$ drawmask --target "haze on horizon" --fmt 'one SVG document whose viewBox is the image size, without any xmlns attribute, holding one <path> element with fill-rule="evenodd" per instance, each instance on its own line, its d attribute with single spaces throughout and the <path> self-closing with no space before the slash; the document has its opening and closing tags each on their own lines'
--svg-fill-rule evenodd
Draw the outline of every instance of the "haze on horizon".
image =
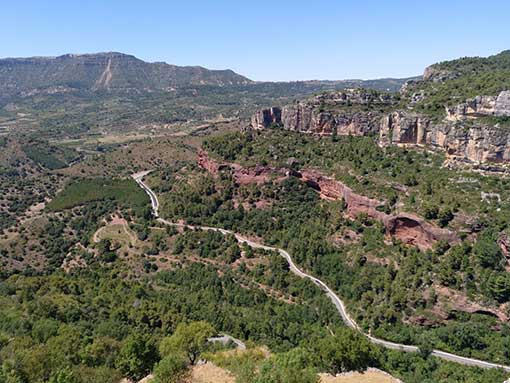
<svg viewBox="0 0 510 383">
<path fill-rule="evenodd" d="M 489 0 L 481 7 L 479 1 L 429 1 L 426 5 L 397 0 L 385 2 L 370 0 L 364 2 L 321 0 L 312 4 L 304 1 L 288 1 L 270 2 L 266 0 L 241 3 L 229 0 L 182 2 L 155 0 L 149 4 L 131 0 L 103 2 L 95 0 L 82 4 L 57 0 L 47 4 L 34 0 L 2 3 L 3 22 L 0 26 L 0 31 L 5 37 L 0 48 L 0 57 L 55 56 L 67 53 L 88 53 L 115 51 L 133 55 L 145 61 L 162 61 L 177 65 L 199 65 L 211 69 L 231 69 L 256 81 L 368 79 L 387 77 L 407 77 L 421 74 L 426 66 L 435 62 L 466 56 L 488 56 L 509 48 L 508 15 L 510 11 L 510 3 L 502 0 Z"/>
</svg>

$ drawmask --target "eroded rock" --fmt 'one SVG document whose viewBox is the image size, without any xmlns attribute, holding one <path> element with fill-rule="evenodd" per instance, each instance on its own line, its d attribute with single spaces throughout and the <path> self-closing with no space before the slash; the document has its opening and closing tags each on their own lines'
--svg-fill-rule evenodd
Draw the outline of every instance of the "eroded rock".
<svg viewBox="0 0 510 383">
<path fill-rule="evenodd" d="M 276 124 L 288 130 L 317 135 L 347 135 L 362 136 L 378 134 L 378 143 L 383 146 L 394 145 L 426 145 L 446 152 L 451 161 L 466 161 L 474 165 L 492 163 L 499 164 L 510 163 L 510 135 L 504 127 L 500 126 L 504 121 L 491 121 L 480 117 L 510 117 L 510 91 L 504 91 L 496 96 L 478 96 L 454 107 L 446 108 L 447 116 L 442 120 L 438 121 L 408 109 L 393 110 L 396 106 L 396 99 L 383 93 L 365 91 L 358 89 L 319 95 L 305 101 L 299 102 L 281 108 L 272 108 L 259 111 L 252 118 L 251 126 L 255 129 L 263 129 Z M 415 95 L 421 99 L 424 95 Z"/>
<path fill-rule="evenodd" d="M 366 135 L 377 130 L 382 114 L 381 110 L 396 103 L 395 97 L 384 93 L 359 89 L 352 89 L 339 92 L 334 92 L 318 95 L 305 102 L 299 102 L 286 106 L 282 109 L 278 108 L 263 109 L 254 114 L 251 121 L 252 129 L 264 129 L 274 124 L 281 125 L 286 129 L 306 133 L 311 133 L 321 135 L 330 135 L 334 133 L 341 135 Z"/>
<path fill-rule="evenodd" d="M 386 230 L 387 234 L 400 240 L 404 243 L 415 246 L 423 250 L 432 248 L 437 241 L 444 240 L 451 244 L 459 242 L 457 234 L 447 229 L 440 228 L 426 221 L 422 218 L 416 215 L 407 213 L 402 213 L 391 215 L 385 213 L 377 209 L 384 205 L 383 202 L 355 193 L 353 190 L 341 182 L 323 175 L 319 172 L 311 170 L 306 170 L 301 172 L 301 179 L 319 192 L 322 198 L 329 200 L 338 200 L 343 199 L 346 206 L 347 213 L 351 218 L 355 218 L 360 214 L 365 214 L 369 217 L 383 223 Z"/>
<path fill-rule="evenodd" d="M 198 165 L 216 176 L 221 169 L 230 169 L 236 182 L 241 185 L 250 184 L 261 184 L 273 178 L 278 182 L 288 177 L 296 177 L 300 179 L 318 192 L 321 198 L 332 201 L 344 200 L 347 215 L 352 218 L 357 218 L 360 214 L 364 214 L 373 219 L 383 223 L 387 234 L 402 241 L 403 243 L 415 246 L 422 250 L 431 249 L 438 240 L 444 240 L 451 244 L 457 243 L 459 239 L 455 233 L 447 229 L 440 228 L 428 222 L 416 215 L 407 213 L 387 214 L 380 210 L 384 203 L 376 199 L 370 198 L 357 193 L 343 183 L 325 175 L 318 171 L 310 169 L 299 171 L 283 168 L 276 168 L 260 165 L 249 168 L 245 168 L 238 164 L 219 163 L 210 158 L 206 151 L 200 151 L 198 158 Z"/>
</svg>

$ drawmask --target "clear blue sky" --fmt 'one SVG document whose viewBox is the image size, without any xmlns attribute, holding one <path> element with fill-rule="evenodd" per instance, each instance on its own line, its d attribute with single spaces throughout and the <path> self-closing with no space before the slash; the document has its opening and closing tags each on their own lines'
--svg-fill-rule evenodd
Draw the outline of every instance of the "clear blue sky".
<svg viewBox="0 0 510 383">
<path fill-rule="evenodd" d="M 489 55 L 510 48 L 510 0 L 465 1 L 369 0 L 356 1 L 326 0 L 291 1 L 283 0 L 234 1 L 220 0 L 201 1 L 125 0 L 32 0 L 6 0 L 1 3 L 0 57 L 11 57 L 116 51 L 132 54 L 147 61 L 163 61 L 179 65 L 200 65 L 210 68 L 230 68 L 255 80 L 285 80 L 402 77 L 420 74 L 426 65 L 438 61 L 462 56 Z"/>
</svg>

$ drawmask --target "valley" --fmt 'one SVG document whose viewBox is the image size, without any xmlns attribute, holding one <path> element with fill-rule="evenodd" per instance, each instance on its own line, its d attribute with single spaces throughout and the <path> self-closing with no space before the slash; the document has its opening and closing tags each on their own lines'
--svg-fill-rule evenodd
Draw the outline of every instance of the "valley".
<svg viewBox="0 0 510 383">
<path fill-rule="evenodd" d="M 359 326 L 349 315 L 346 310 L 344 302 L 322 281 L 304 272 L 296 266 L 290 254 L 285 250 L 264 245 L 246 238 L 239 234 L 226 229 L 204 226 L 196 226 L 170 222 L 161 218 L 157 218 L 159 222 L 171 226 L 185 228 L 193 230 L 215 231 L 225 235 L 233 235 L 238 242 L 249 246 L 256 249 L 260 249 L 277 252 L 287 261 L 290 271 L 299 277 L 309 279 L 323 291 L 332 301 L 345 324 L 354 330 L 361 331 Z M 505 366 L 475 359 L 468 358 L 437 350 L 432 350 L 431 355 L 457 363 L 485 368 L 500 368 L 506 371 L 510 371 L 510 366 Z M 143 181 L 143 177 L 150 173 L 148 171 L 132 175 L 134 179 L 149 196 L 151 200 L 152 212 L 155 217 L 159 217 L 159 202 L 156 195 Z M 418 347 L 395 343 L 376 338 L 368 334 L 364 334 L 372 343 L 394 350 L 409 352 L 420 352 Z"/>
<path fill-rule="evenodd" d="M 431 65 L 422 76 L 404 79 L 287 82 L 283 83 L 254 82 L 231 71 L 148 63 L 120 53 L 0 60 L 0 186 L 0 382 L 72 383 L 138 381 L 151 375 L 154 383 L 194 381 L 206 383 L 209 375 L 239 383 L 305 383 L 354 381 L 455 382 L 504 382 L 510 371 L 510 198 L 508 117 L 508 50 L 486 58 L 462 59 Z M 207 342 L 224 333 L 246 346 L 240 351 L 230 342 Z"/>
</svg>

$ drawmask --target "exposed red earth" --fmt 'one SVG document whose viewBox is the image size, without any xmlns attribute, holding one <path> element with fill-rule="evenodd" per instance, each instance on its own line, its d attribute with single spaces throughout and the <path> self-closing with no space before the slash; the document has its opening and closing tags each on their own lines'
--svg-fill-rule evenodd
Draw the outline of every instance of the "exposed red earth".
<svg viewBox="0 0 510 383">
<path fill-rule="evenodd" d="M 325 175 L 317 170 L 303 170 L 299 172 L 283 168 L 276 168 L 258 165 L 254 167 L 245 168 L 238 164 L 220 163 L 211 158 L 206 151 L 200 151 L 198 155 L 198 165 L 213 175 L 224 169 L 231 169 L 235 180 L 239 184 L 261 184 L 276 176 L 280 180 L 292 176 L 297 177 L 317 191 L 322 199 L 333 201 L 343 199 L 346 206 L 346 213 L 351 218 L 355 218 L 360 214 L 365 214 L 369 217 L 383 223 L 387 234 L 407 244 L 415 246 L 422 250 L 431 249 L 437 241 L 444 240 L 451 244 L 459 243 L 459 238 L 455 232 L 437 226 L 428 222 L 418 215 L 409 213 L 387 214 L 377 209 L 384 202 L 358 194 L 341 182 Z"/>
</svg>

